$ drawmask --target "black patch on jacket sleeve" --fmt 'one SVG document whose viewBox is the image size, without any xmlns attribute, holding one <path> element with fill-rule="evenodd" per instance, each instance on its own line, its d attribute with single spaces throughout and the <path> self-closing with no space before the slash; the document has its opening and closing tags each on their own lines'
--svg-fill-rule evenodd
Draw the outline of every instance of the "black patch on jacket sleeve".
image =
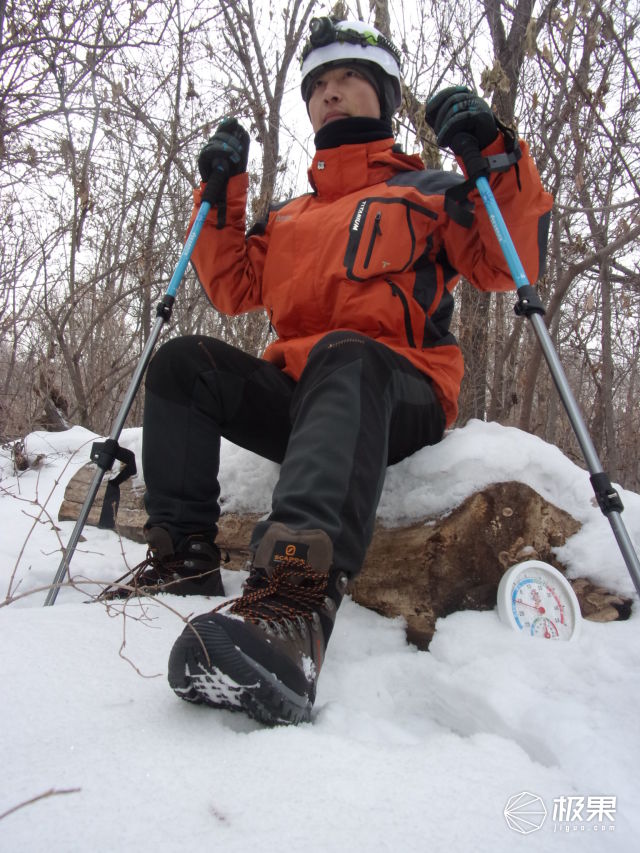
<svg viewBox="0 0 640 853">
<path fill-rule="evenodd" d="M 434 169 L 420 171 L 402 172 L 397 174 L 386 183 L 390 186 L 411 186 L 416 187 L 419 191 L 425 195 L 443 195 L 450 187 L 459 185 L 464 182 L 463 176 L 457 173 Z"/>
</svg>

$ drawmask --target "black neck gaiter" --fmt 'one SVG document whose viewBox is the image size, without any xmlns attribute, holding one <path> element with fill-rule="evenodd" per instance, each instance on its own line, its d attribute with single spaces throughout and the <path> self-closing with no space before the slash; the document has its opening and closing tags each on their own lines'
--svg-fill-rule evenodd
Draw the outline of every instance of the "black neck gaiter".
<svg viewBox="0 0 640 853">
<path fill-rule="evenodd" d="M 366 117 L 349 117 L 347 118 L 334 120 L 323 126 L 315 135 L 315 145 L 317 150 L 322 150 L 350 144 L 361 144 L 389 138 L 393 136 L 391 121 Z"/>
</svg>

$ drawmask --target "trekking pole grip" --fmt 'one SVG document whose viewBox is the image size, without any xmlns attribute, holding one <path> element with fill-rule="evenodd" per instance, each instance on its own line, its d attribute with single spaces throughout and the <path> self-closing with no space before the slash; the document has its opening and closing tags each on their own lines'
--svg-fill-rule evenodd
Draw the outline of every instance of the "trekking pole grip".
<svg viewBox="0 0 640 853">
<path fill-rule="evenodd" d="M 489 173 L 489 168 L 487 160 L 481 153 L 478 141 L 473 135 L 466 133 L 460 133 L 454 137 L 451 143 L 451 149 L 456 156 L 460 157 L 466 170 L 469 179 L 475 181 L 478 177 L 482 176 L 486 177 Z"/>
<path fill-rule="evenodd" d="M 227 186 L 230 175 L 230 165 L 228 160 L 224 158 L 218 158 L 213 162 L 211 173 L 201 197 L 202 203 L 212 206 L 216 205 L 218 209 L 218 219 L 216 227 L 221 230 L 226 224 L 226 207 Z"/>
</svg>

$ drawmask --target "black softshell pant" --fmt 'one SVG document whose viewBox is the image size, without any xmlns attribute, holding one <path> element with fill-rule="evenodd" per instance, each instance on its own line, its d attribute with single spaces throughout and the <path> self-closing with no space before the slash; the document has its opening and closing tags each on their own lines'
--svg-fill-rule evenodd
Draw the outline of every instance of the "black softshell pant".
<svg viewBox="0 0 640 853">
<path fill-rule="evenodd" d="M 275 366 L 210 337 L 192 336 L 170 340 L 156 353 L 147 372 L 143 438 L 143 464 L 146 487 L 147 525 L 167 527 L 175 542 L 193 532 L 215 533 L 220 511 L 218 475 L 221 436 L 281 465 L 269 518 L 257 524 L 250 544 L 255 549 L 270 522 L 278 521 L 296 530 L 322 529 L 330 536 L 334 546 L 334 565 L 353 577 L 360 569 L 373 534 L 375 516 L 388 464 L 395 463 L 426 445 L 440 441 L 446 420 L 428 379 L 407 360 L 379 342 L 356 333 L 339 331 L 328 334 L 313 349 L 298 383 Z"/>
</svg>

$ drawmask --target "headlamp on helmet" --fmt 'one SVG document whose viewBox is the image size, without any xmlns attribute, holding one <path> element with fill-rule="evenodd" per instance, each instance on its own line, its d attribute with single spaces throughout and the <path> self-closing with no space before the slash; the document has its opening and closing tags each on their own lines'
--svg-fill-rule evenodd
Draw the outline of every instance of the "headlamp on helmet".
<svg viewBox="0 0 640 853">
<path fill-rule="evenodd" d="M 302 64 L 310 52 L 315 49 L 329 45 L 334 42 L 379 47 L 389 52 L 395 60 L 399 69 L 402 61 L 400 52 L 391 41 L 376 29 L 372 27 L 361 28 L 362 22 L 340 22 L 336 23 L 332 17 L 323 17 L 321 18 L 313 18 L 310 23 L 310 37 L 302 52 Z M 351 28 L 355 25 L 357 29 Z"/>
</svg>

